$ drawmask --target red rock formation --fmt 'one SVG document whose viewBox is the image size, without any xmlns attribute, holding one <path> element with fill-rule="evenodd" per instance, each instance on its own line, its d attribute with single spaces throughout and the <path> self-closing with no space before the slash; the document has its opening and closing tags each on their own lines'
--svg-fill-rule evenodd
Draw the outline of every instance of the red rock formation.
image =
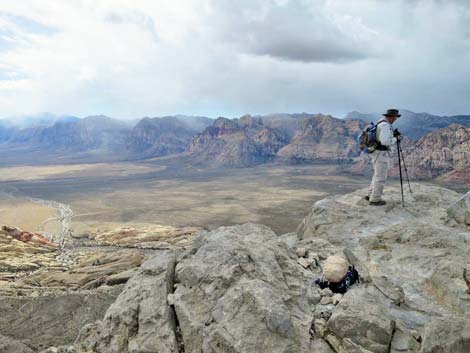
<svg viewBox="0 0 470 353">
<path fill-rule="evenodd" d="M 5 225 L 1 227 L 0 232 L 5 235 L 10 236 L 15 239 L 27 243 L 32 243 L 45 246 L 52 247 L 57 247 L 58 245 L 52 242 L 48 239 L 40 234 L 27 232 L 17 228 Z"/>
</svg>

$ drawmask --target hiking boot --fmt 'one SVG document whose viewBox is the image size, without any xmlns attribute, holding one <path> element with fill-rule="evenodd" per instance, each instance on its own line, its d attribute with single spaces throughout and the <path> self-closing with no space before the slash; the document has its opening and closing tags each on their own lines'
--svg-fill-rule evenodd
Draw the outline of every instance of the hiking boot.
<svg viewBox="0 0 470 353">
<path fill-rule="evenodd" d="M 381 206 L 386 205 L 386 202 L 384 200 L 380 200 L 378 201 L 371 201 L 370 200 L 369 205 L 376 206 Z"/>
<path fill-rule="evenodd" d="M 363 197 L 363 199 L 365 199 L 367 201 L 371 200 L 370 199 L 370 197 L 366 195 L 366 196 Z"/>
</svg>

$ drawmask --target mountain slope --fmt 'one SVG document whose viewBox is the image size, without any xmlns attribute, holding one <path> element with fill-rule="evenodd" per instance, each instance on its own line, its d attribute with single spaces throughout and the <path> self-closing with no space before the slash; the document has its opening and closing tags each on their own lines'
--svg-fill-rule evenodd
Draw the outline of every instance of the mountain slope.
<svg viewBox="0 0 470 353">
<path fill-rule="evenodd" d="M 365 125 L 365 123 L 359 120 L 344 120 L 320 114 L 302 118 L 299 129 L 297 128 L 291 142 L 287 145 L 280 149 L 277 153 L 278 158 L 282 160 L 299 161 L 314 161 L 318 160 L 329 161 L 342 161 L 351 159 L 359 154 L 356 139 L 358 135 Z"/>
<path fill-rule="evenodd" d="M 450 181 L 459 181 L 470 185 L 470 127 L 466 127 L 457 124 L 453 124 L 445 128 L 440 129 L 425 136 L 418 140 L 414 145 L 404 149 L 405 158 L 410 174 L 415 177 L 428 178 L 434 178 L 439 177 L 443 180 Z"/>
<path fill-rule="evenodd" d="M 162 118 L 144 118 L 133 128 L 128 141 L 127 147 L 129 151 L 135 155 L 139 155 L 142 157 L 161 156 L 183 152 L 185 150 L 192 139 L 197 133 L 197 131 L 181 120 L 173 117 L 164 117 Z"/>
<path fill-rule="evenodd" d="M 287 143 L 284 137 L 276 130 L 264 125 L 261 118 L 256 118 L 248 115 L 240 118 L 232 120 L 221 117 L 217 119 L 214 123 L 194 138 L 188 149 L 188 152 L 193 162 L 197 164 L 217 166 L 248 166 L 263 163 L 273 159 L 276 153 L 281 147 Z"/>
</svg>

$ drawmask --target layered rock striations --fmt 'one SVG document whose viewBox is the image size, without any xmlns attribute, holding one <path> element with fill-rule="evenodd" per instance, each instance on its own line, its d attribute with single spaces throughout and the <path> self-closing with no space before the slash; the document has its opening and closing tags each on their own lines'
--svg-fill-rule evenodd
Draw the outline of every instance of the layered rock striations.
<svg viewBox="0 0 470 353">
<path fill-rule="evenodd" d="M 460 181 L 470 185 L 470 127 L 466 127 L 457 124 L 453 124 L 445 128 L 440 129 L 425 136 L 419 139 L 415 144 L 404 149 L 405 160 L 409 170 L 410 175 L 417 178 L 434 178 L 438 177 L 442 180 L 447 181 Z"/>
<path fill-rule="evenodd" d="M 188 149 L 188 153 L 192 161 L 197 164 L 216 166 L 248 166 L 263 163 L 271 160 L 275 157 L 276 153 L 286 142 L 283 136 L 277 131 L 264 125 L 261 119 L 249 116 L 245 116 L 238 119 L 233 119 L 219 118 L 203 132 L 194 138 Z"/>
<path fill-rule="evenodd" d="M 301 125 L 296 131 L 290 143 L 285 146 L 277 152 L 277 157 L 282 160 L 295 161 L 323 161 L 336 162 L 351 161 L 353 157 L 357 157 L 360 154 L 357 146 L 357 137 L 366 124 L 358 120 L 343 120 L 319 114 L 302 119 Z"/>
</svg>

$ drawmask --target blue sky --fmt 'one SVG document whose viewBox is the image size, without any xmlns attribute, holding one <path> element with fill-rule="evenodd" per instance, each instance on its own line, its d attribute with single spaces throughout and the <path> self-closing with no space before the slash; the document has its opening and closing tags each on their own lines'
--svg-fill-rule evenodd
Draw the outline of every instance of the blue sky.
<svg viewBox="0 0 470 353">
<path fill-rule="evenodd" d="M 381 111 L 391 106 L 440 114 L 470 114 L 470 25 L 470 3 L 466 1 L 412 0 L 250 0 L 94 0 L 28 0 L 16 1 L 0 0 L 0 117 L 37 113 L 45 111 L 82 116 L 100 114 L 121 118 L 183 114 L 235 117 L 246 113 L 259 114 L 277 112 L 322 112 L 341 117 L 349 111 Z"/>
</svg>

